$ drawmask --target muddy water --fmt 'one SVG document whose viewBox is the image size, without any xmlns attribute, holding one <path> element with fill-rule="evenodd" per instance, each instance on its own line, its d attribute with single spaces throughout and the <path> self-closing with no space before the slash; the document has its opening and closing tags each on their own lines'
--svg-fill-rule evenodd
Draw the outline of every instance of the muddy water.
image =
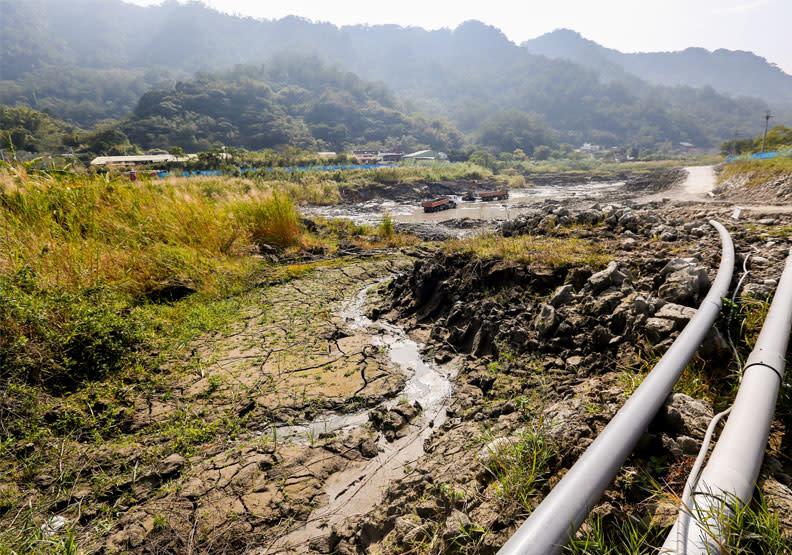
<svg viewBox="0 0 792 555">
<path fill-rule="evenodd" d="M 380 221 L 383 213 L 388 212 L 394 221 L 410 223 L 439 222 L 457 218 L 490 219 L 508 219 L 517 215 L 533 202 L 549 199 L 563 200 L 568 199 L 599 198 L 617 190 L 622 186 L 624 182 L 609 183 L 581 183 L 559 186 L 543 186 L 509 189 L 510 197 L 507 201 L 485 201 L 465 202 L 458 196 L 451 196 L 457 203 L 458 208 L 434 213 L 424 213 L 419 201 L 409 202 L 399 202 L 384 200 L 376 200 L 350 205 L 339 205 L 327 207 L 305 207 L 302 212 L 307 216 L 316 215 L 333 218 L 347 218 L 359 223 L 374 224 Z"/>
<path fill-rule="evenodd" d="M 371 333 L 371 344 L 388 349 L 390 360 L 411 374 L 398 398 L 384 404 L 389 407 L 403 399 L 421 404 L 423 411 L 410 425 L 407 436 L 390 443 L 381 436 L 378 445 L 380 453 L 370 460 L 350 464 L 346 469 L 331 476 L 324 487 L 330 503 L 314 511 L 310 516 L 306 525 L 293 531 L 278 542 L 271 552 L 301 552 L 306 550 L 309 539 L 328 533 L 332 526 L 353 515 L 369 512 L 381 498 L 387 485 L 405 474 L 405 470 L 423 454 L 423 444 L 434 428 L 445 421 L 445 406 L 452 392 L 452 380 L 456 370 L 452 364 L 439 368 L 424 361 L 420 353 L 421 345 L 409 338 L 400 327 L 384 322 L 374 322 L 365 316 L 365 304 L 370 290 L 385 280 L 381 280 L 364 288 L 340 310 L 339 315 L 349 327 Z M 279 437 L 287 435 L 297 440 L 314 437 L 323 432 L 341 431 L 365 424 L 368 419 L 368 410 L 348 415 L 327 415 L 304 425 L 277 428 Z"/>
</svg>

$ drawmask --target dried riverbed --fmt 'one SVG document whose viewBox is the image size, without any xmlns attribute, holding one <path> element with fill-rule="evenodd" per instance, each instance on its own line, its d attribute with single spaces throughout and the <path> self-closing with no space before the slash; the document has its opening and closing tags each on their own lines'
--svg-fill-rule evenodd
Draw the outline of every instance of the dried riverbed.
<svg viewBox="0 0 792 555">
<path fill-rule="evenodd" d="M 375 224 L 380 221 L 384 213 L 389 213 L 394 221 L 407 224 L 431 223 L 435 224 L 464 218 L 480 220 L 504 220 L 516 217 L 526 209 L 535 203 L 547 200 L 582 201 L 602 198 L 620 190 L 624 182 L 615 182 L 593 183 L 582 181 L 560 185 L 538 185 L 534 187 L 509 189 L 509 199 L 505 201 L 483 201 L 467 202 L 462 200 L 462 193 L 458 193 L 447 195 L 457 203 L 457 208 L 434 213 L 424 213 L 420 205 L 420 197 L 401 201 L 378 199 L 326 207 L 309 207 L 302 209 L 305 216 L 317 216 L 351 219 L 357 223 Z"/>
<path fill-rule="evenodd" d="M 727 339 L 729 333 L 742 352 L 772 288 L 789 245 L 789 224 L 781 218 L 729 220 L 730 208 L 715 201 L 670 203 L 660 199 L 620 202 L 584 189 L 575 200 L 548 197 L 528 204 L 488 224 L 496 236 L 382 251 L 367 259 L 320 260 L 291 266 L 281 283 L 265 283 L 252 287 L 234 324 L 184 345 L 184 357 L 164 362 L 154 383 L 131 392 L 124 437 L 83 448 L 86 471 L 73 477 L 71 491 L 61 495 L 58 516 L 82 525 L 94 539 L 91 551 L 205 553 L 494 553 L 603 428 L 684 325 L 705 293 L 718 261 L 719 245 L 707 219 L 716 216 L 732 230 L 740 256 L 753 252 L 748 276 L 731 323 L 724 317 L 594 512 L 609 534 L 627 523 L 639 523 L 650 550 L 674 515 L 673 503 L 711 416 L 731 393 L 737 373 Z M 778 512 L 784 537 L 792 537 L 790 404 L 783 404 L 773 430 L 761 487 Z M 122 516 L 112 521 L 101 516 L 109 505 Z M 456 219 L 447 229 L 466 230 L 469 220 Z M 597 532 L 592 520 L 580 532 L 583 539 Z"/>
</svg>

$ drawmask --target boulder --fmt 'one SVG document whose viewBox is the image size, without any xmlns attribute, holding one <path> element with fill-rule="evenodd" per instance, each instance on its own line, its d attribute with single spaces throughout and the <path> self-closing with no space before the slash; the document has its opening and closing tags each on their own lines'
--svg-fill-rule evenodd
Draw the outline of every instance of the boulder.
<svg viewBox="0 0 792 555">
<path fill-rule="evenodd" d="M 596 294 L 614 285 L 621 285 L 624 280 L 633 280 L 629 270 L 620 270 L 618 262 L 612 261 L 606 269 L 592 275 L 587 282 L 591 289 L 592 293 Z"/>
<path fill-rule="evenodd" d="M 496 326 L 491 322 L 485 320 L 477 331 L 472 343 L 471 350 L 472 354 L 477 357 L 481 357 L 491 353 L 494 346 L 492 340 L 494 337 L 496 330 Z"/>
<path fill-rule="evenodd" d="M 464 513 L 456 509 L 455 508 L 446 520 L 445 526 L 443 527 L 442 536 L 444 540 L 451 541 L 461 536 L 471 524 L 470 518 Z"/>
<path fill-rule="evenodd" d="M 549 335 L 555 328 L 558 322 L 558 318 L 554 307 L 550 304 L 542 303 L 539 308 L 539 312 L 533 322 L 533 328 L 543 335 Z"/>
<path fill-rule="evenodd" d="M 706 268 L 690 263 L 676 270 L 669 272 L 665 272 L 671 262 L 660 273 L 666 276 L 665 282 L 659 287 L 659 296 L 664 299 L 670 302 L 683 305 L 690 304 L 697 302 L 709 288 L 710 282 Z"/>
<path fill-rule="evenodd" d="M 557 308 L 570 302 L 573 298 L 573 289 L 572 285 L 568 284 L 560 287 L 555 291 L 550 300 L 549 304 L 556 308 Z"/>
<path fill-rule="evenodd" d="M 576 214 L 574 219 L 577 223 L 582 224 L 592 225 L 601 222 L 604 218 L 602 211 L 594 209 L 590 209 L 588 210 L 584 210 Z"/>
<path fill-rule="evenodd" d="M 640 222 L 639 218 L 636 214 L 631 211 L 628 211 L 618 218 L 618 224 L 624 228 L 636 232 L 638 229 Z"/>
<path fill-rule="evenodd" d="M 679 328 L 683 327 L 696 313 L 696 309 L 673 303 L 666 303 L 655 313 L 654 317 L 673 321 L 677 326 Z"/>
<path fill-rule="evenodd" d="M 646 331 L 652 340 L 662 339 L 674 331 L 675 327 L 675 322 L 667 319 L 651 317 L 647 319 L 645 326 Z"/>
<path fill-rule="evenodd" d="M 706 401 L 694 399 L 687 395 L 679 393 L 672 393 L 658 413 L 655 421 L 663 430 L 667 430 L 675 436 L 688 436 L 698 440 L 702 440 L 708 426 L 714 415 L 712 408 Z"/>
</svg>

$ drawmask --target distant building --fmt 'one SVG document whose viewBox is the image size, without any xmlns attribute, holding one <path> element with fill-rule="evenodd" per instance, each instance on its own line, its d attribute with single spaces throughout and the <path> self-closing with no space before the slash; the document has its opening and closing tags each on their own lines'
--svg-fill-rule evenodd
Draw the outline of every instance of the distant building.
<svg viewBox="0 0 792 555">
<path fill-rule="evenodd" d="M 156 155 L 122 156 L 101 156 L 96 158 L 90 162 L 90 166 L 127 167 L 151 164 L 172 163 L 185 162 L 197 158 L 197 154 L 188 154 L 181 157 L 168 154 L 158 154 Z"/>
<path fill-rule="evenodd" d="M 360 163 L 365 164 L 371 163 L 376 161 L 378 156 L 379 152 L 378 150 L 353 150 L 352 155 L 357 158 Z"/>
<path fill-rule="evenodd" d="M 687 142 L 679 142 L 678 144 L 681 151 L 686 154 L 699 154 L 704 151 L 700 148 L 696 147 L 694 144 Z"/>
<path fill-rule="evenodd" d="M 611 147 L 610 152 L 614 159 L 619 162 L 624 162 L 628 160 L 628 156 L 626 152 L 622 149 L 618 147 Z"/>
<path fill-rule="evenodd" d="M 379 152 L 377 156 L 378 162 L 389 163 L 398 162 L 402 160 L 403 156 L 400 152 Z"/>
<path fill-rule="evenodd" d="M 584 143 L 577 151 L 584 154 L 592 154 L 601 150 L 601 146 L 589 143 Z"/>
<path fill-rule="evenodd" d="M 403 160 L 447 160 L 448 156 L 443 152 L 439 152 L 431 150 L 421 150 L 403 156 Z"/>
<path fill-rule="evenodd" d="M 317 152 L 318 157 L 322 159 L 328 159 L 336 157 L 336 152 L 328 151 Z"/>
</svg>

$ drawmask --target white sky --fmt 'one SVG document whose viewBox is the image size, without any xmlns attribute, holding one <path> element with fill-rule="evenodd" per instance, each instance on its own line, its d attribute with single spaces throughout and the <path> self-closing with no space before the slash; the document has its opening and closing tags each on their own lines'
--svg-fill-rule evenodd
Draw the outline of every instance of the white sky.
<svg viewBox="0 0 792 555">
<path fill-rule="evenodd" d="M 289 15 L 296 15 L 317 21 L 328 21 L 337 25 L 362 24 L 395 24 L 433 29 L 445 27 L 453 28 L 463 21 L 476 19 L 501 29 L 511 40 L 518 43 L 561 27 L 572 29 L 604 46 L 627 52 L 680 50 L 692 45 L 710 49 L 751 50 L 792 75 L 792 0 L 488 0 L 459 0 L 455 1 L 401 0 L 395 2 L 352 0 L 201 0 L 218 11 L 274 20 Z M 159 4 L 162 0 L 124 0 L 139 5 Z"/>
</svg>

